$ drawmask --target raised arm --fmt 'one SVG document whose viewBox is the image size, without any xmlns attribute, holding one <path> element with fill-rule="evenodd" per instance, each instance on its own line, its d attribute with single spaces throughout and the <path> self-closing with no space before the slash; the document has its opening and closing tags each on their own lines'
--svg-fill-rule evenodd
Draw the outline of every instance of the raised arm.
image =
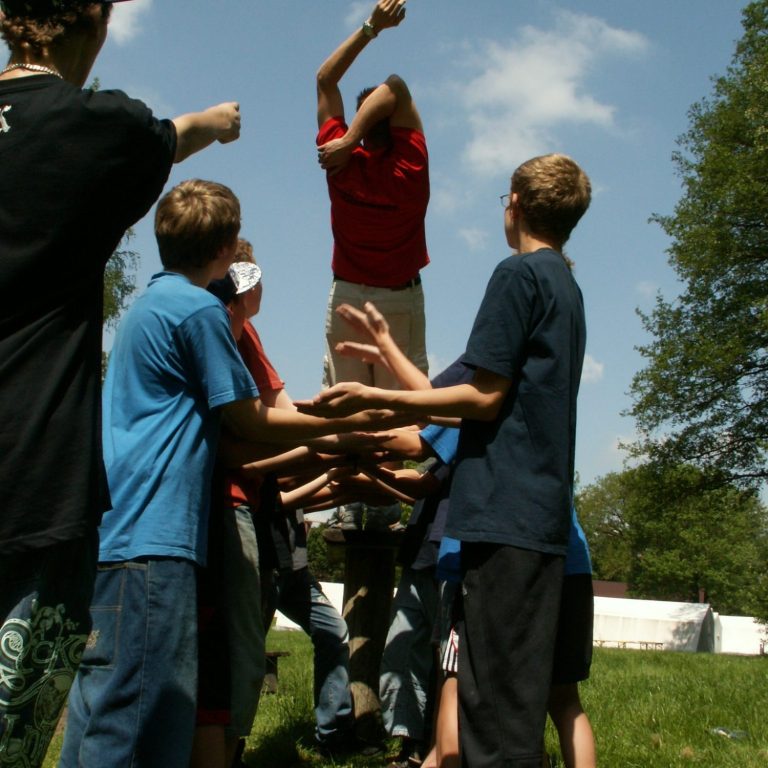
<svg viewBox="0 0 768 768">
<path fill-rule="evenodd" d="M 174 162 L 178 163 L 216 141 L 227 143 L 235 140 L 239 137 L 241 121 L 238 102 L 227 102 L 209 108 L 201 112 L 184 114 L 173 120 L 177 134 L 177 147 Z"/>
<path fill-rule="evenodd" d="M 345 134 L 318 147 L 318 161 L 321 167 L 332 175 L 342 169 L 348 161 L 353 151 L 361 142 L 376 124 L 383 120 L 389 120 L 390 127 L 400 127 L 409 128 L 423 132 L 421 120 L 406 84 L 398 75 L 390 75 L 385 82 L 373 90 L 361 104 Z"/>
<path fill-rule="evenodd" d="M 317 116 L 319 128 L 328 118 L 344 115 L 343 102 L 338 85 L 341 79 L 362 50 L 382 29 L 398 26 L 405 16 L 405 0 L 379 0 L 365 24 L 346 39 L 323 63 L 317 73 Z"/>
</svg>

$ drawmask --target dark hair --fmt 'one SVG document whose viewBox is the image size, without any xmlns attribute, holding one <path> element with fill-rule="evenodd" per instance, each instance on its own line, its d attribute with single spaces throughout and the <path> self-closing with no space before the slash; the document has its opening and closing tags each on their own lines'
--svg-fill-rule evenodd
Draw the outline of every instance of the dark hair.
<svg viewBox="0 0 768 768">
<path fill-rule="evenodd" d="M 166 269 L 197 267 L 203 267 L 216 258 L 223 247 L 235 247 L 240 228 L 240 204 L 232 190 L 220 183 L 195 179 L 182 182 L 167 193 L 158 203 L 155 218 L 155 233 L 162 264 Z"/>
<path fill-rule="evenodd" d="M 385 118 L 372 126 L 364 138 L 369 143 L 378 147 L 388 147 L 392 143 L 389 118 Z M 378 86 L 365 87 L 357 96 L 356 105 L 357 111 L 367 97 L 376 90 Z"/>
<path fill-rule="evenodd" d="M 108 19 L 112 8 L 112 3 L 99 3 L 92 0 L 71 0 L 65 3 L 54 0 L 39 3 L 21 2 L 10 3 L 6 0 L 2 5 L 3 14 L 0 18 L 0 35 L 5 41 L 13 53 L 28 49 L 39 54 L 43 48 L 54 46 L 62 38 L 74 30 L 88 28 L 93 25 L 92 7 L 98 4 L 101 8 L 102 18 Z"/>
</svg>

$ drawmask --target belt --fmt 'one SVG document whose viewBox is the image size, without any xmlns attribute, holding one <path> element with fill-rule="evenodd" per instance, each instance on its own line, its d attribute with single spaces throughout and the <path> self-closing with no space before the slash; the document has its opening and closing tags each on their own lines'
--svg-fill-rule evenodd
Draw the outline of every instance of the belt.
<svg viewBox="0 0 768 768">
<path fill-rule="evenodd" d="M 422 281 L 420 274 L 404 283 L 396 286 L 367 286 L 367 284 L 361 283 L 355 283 L 343 279 L 334 274 L 332 279 L 337 282 L 348 282 L 353 284 L 362 285 L 369 287 L 379 287 L 393 291 L 400 291 L 420 285 Z"/>
</svg>

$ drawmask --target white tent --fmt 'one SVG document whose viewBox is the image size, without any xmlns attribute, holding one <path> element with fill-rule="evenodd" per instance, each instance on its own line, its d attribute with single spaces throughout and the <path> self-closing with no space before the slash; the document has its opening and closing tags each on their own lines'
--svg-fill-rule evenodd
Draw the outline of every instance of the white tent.
<svg viewBox="0 0 768 768">
<path fill-rule="evenodd" d="M 765 653 L 768 646 L 768 640 L 766 634 L 768 630 L 765 626 L 760 624 L 753 617 L 727 616 L 715 614 L 715 650 L 719 653 L 750 655 L 760 655 Z"/>
<path fill-rule="evenodd" d="M 680 602 L 595 597 L 594 638 L 595 645 L 614 647 L 665 650 L 694 651 L 715 651 L 714 616 L 710 605 Z"/>
</svg>

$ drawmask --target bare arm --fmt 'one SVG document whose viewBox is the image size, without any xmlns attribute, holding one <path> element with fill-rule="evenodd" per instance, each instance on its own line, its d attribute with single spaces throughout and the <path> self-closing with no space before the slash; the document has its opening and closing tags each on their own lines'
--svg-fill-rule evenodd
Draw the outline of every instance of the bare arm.
<svg viewBox="0 0 768 768">
<path fill-rule="evenodd" d="M 391 127 L 405 127 L 423 131 L 422 123 L 405 82 L 398 75 L 390 75 L 385 82 L 376 88 L 362 103 L 344 136 L 327 142 L 318 148 L 318 161 L 323 169 L 332 175 L 340 171 L 346 165 L 353 151 L 371 129 L 380 121 L 389 118 Z"/>
<path fill-rule="evenodd" d="M 407 417 L 389 412 L 362 412 L 351 418 L 331 418 L 327 419 L 279 408 L 270 408 L 257 399 L 237 400 L 221 407 L 224 426 L 232 432 L 235 437 L 245 441 L 267 443 L 289 442 L 295 445 L 307 439 L 325 435 L 363 430 L 374 431 L 400 426 L 408 421 Z"/>
<path fill-rule="evenodd" d="M 321 66 L 316 75 L 317 89 L 317 118 L 319 127 L 329 118 L 344 115 L 343 102 L 338 85 L 340 81 L 359 54 L 371 40 L 360 27 L 342 43 L 326 60 Z M 375 34 L 386 28 L 399 25 L 405 15 L 404 0 L 379 0 L 367 22 Z"/>
<path fill-rule="evenodd" d="M 236 140 L 240 133 L 240 121 L 239 105 L 235 102 L 228 102 L 211 107 L 201 112 L 184 114 L 173 120 L 177 134 L 177 147 L 174 162 L 178 163 L 195 153 L 205 148 L 215 141 L 226 143 Z"/>
<path fill-rule="evenodd" d="M 410 391 L 386 390 L 367 386 L 354 382 L 340 383 L 318 394 L 313 401 L 296 402 L 298 409 L 302 412 L 336 417 L 362 411 L 369 408 L 389 408 L 405 414 L 458 417 L 490 422 L 496 417 L 512 383 L 509 379 L 478 368 L 472 382 L 443 388 Z"/>
</svg>

